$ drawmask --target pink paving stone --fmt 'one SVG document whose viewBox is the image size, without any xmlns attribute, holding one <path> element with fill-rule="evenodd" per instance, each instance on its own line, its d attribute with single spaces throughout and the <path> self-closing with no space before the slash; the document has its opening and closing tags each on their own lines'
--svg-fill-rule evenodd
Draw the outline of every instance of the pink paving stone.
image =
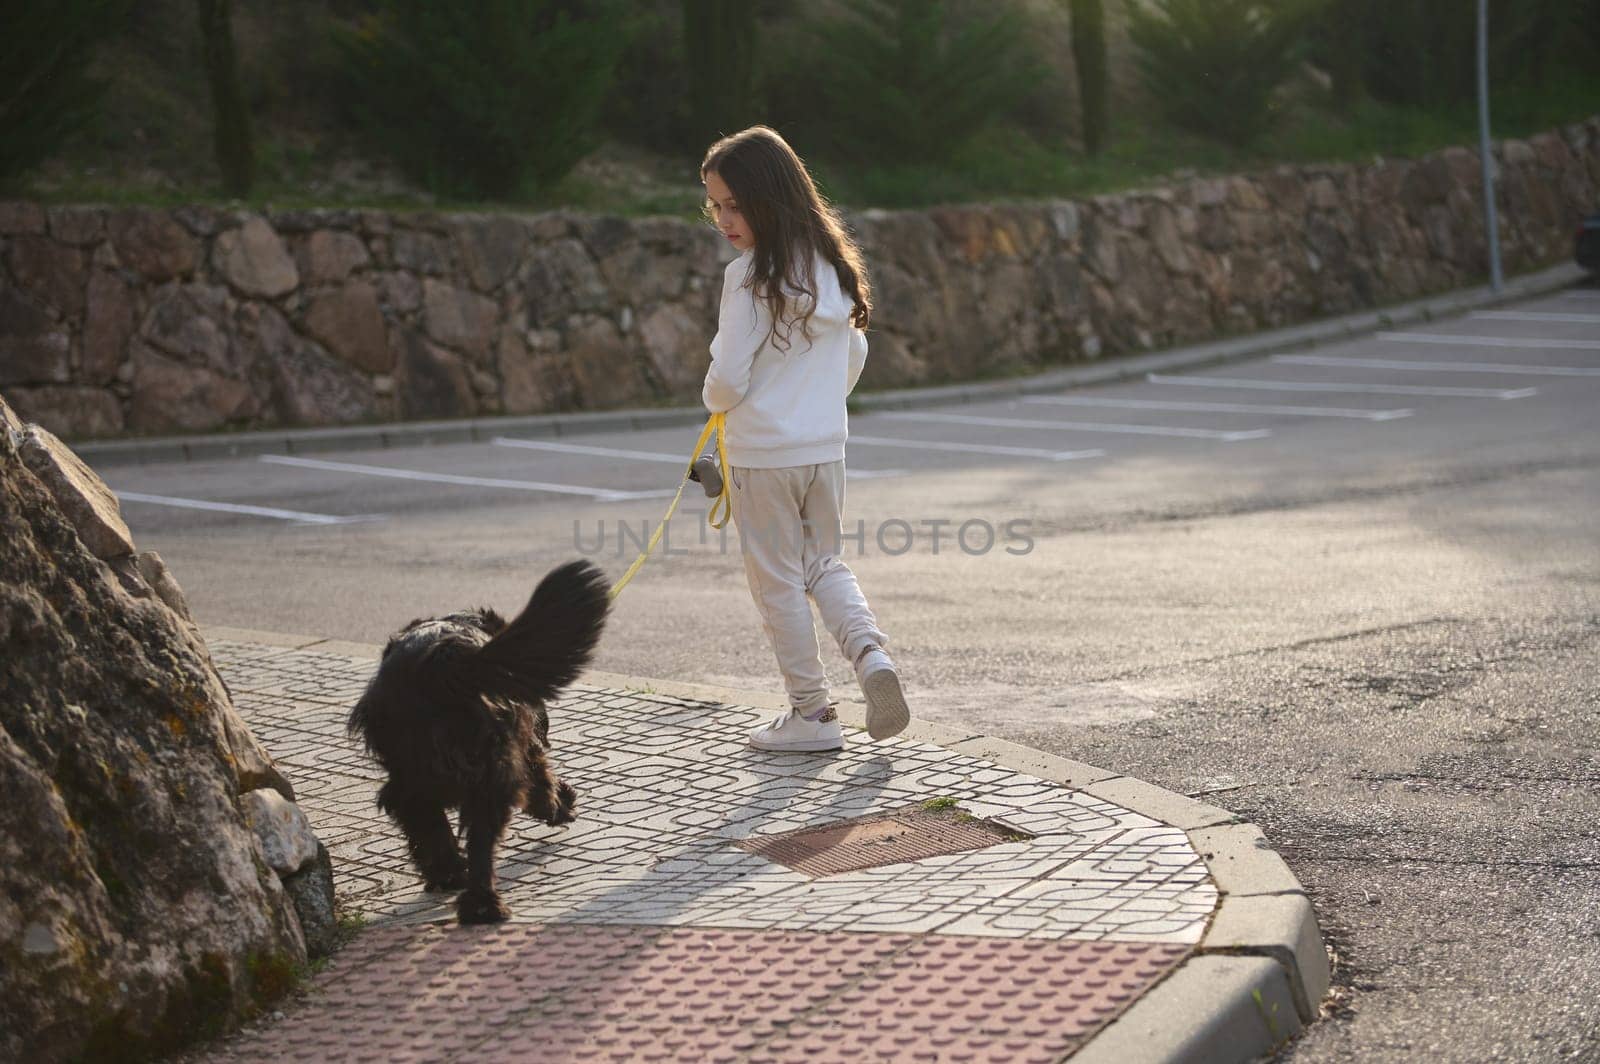
<svg viewBox="0 0 1600 1064">
<path fill-rule="evenodd" d="M 504 925 L 490 929 L 417 927 L 369 932 L 383 941 L 363 944 L 362 963 L 327 971 L 285 1022 L 249 1032 L 215 1051 L 211 1059 L 263 1060 L 299 1059 L 312 1047 L 324 1059 L 543 1061 L 769 1062 L 890 1060 L 988 1063 L 1062 1060 L 1190 953 L 1187 945 L 964 937 L 597 925 Z"/>
</svg>

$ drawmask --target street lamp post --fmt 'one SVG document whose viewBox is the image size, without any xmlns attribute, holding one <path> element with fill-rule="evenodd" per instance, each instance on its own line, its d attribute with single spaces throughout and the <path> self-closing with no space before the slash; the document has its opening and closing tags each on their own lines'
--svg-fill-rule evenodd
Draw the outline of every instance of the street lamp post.
<svg viewBox="0 0 1600 1064">
<path fill-rule="evenodd" d="M 1494 163 L 1491 155 L 1488 84 L 1488 0 L 1477 0 L 1477 75 L 1480 135 L 1480 154 L 1490 266 L 1491 287 L 1498 294 L 1503 288 L 1503 281 L 1497 221 Z"/>
</svg>

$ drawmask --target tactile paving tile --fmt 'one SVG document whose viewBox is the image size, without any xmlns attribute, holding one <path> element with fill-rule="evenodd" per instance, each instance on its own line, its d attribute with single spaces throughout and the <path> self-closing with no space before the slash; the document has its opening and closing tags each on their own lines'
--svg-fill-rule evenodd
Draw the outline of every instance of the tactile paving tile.
<svg viewBox="0 0 1600 1064">
<path fill-rule="evenodd" d="M 980 1064 L 1061 1060 L 1175 966 L 1188 951 L 1181 946 L 693 928 L 503 925 L 495 928 L 386 928 L 341 954 L 284 1022 L 252 1030 L 211 1052 L 206 1060 L 331 1059 L 389 1061 L 593 1061 L 768 1062 L 894 1060 L 962 1061 Z"/>
<path fill-rule="evenodd" d="M 913 807 L 772 835 L 761 835 L 739 841 L 737 847 L 815 878 L 986 848 L 1027 837 L 1023 834 L 962 815 Z"/>
</svg>

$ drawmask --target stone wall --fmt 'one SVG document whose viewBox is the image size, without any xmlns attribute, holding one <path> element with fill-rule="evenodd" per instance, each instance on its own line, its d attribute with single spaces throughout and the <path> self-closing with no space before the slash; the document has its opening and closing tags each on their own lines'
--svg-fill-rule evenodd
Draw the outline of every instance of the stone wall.
<svg viewBox="0 0 1600 1064">
<path fill-rule="evenodd" d="M 0 203 L 0 387 L 24 416 L 71 437 L 593 409 L 696 400 L 714 327 L 721 267 L 732 251 L 707 228 L 687 221 L 550 214 L 478 216 L 341 210 L 240 212 L 204 207 L 144 210 Z M 1456 147 L 1414 160 L 1281 169 L 1077 201 L 854 213 L 847 218 L 862 242 L 878 291 L 865 388 L 965 380 L 1277 326 L 1481 282 L 1486 272 L 1476 154 Z M 1569 256 L 1576 220 L 1600 207 L 1600 118 L 1500 146 L 1502 243 L 1508 271 L 1535 268 Z"/>
</svg>

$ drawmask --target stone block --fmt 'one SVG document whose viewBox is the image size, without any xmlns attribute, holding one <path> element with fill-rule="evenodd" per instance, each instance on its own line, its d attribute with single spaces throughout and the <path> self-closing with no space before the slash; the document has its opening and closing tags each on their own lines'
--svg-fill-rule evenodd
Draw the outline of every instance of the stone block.
<svg viewBox="0 0 1600 1064">
<path fill-rule="evenodd" d="M 430 342 L 412 329 L 396 330 L 390 339 L 397 347 L 396 381 L 401 411 L 408 418 L 451 417 L 469 416 L 476 411 L 473 391 L 465 365 L 459 356 Z"/>
<path fill-rule="evenodd" d="M 11 274 L 17 285 L 52 308 L 63 319 L 74 320 L 82 316 L 84 308 L 87 260 L 83 251 L 47 237 L 19 236 L 10 241 L 6 249 L 6 258 Z"/>
<path fill-rule="evenodd" d="M 0 435 L 0 656 L 0 688 L 7 692 L 7 727 L 0 730 L 0 774 L 7 782 L 0 808 L 0 897 L 7 898 L 8 918 L 0 921 L 0 1058 L 22 1060 L 158 1056 L 172 1048 L 173 1035 L 209 1022 L 228 1026 L 269 1003 L 272 995 L 251 974 L 263 963 L 286 973 L 305 961 L 304 942 L 278 878 L 261 864 L 234 800 L 247 728 L 232 736 L 223 720 L 233 709 L 198 640 L 156 598 L 129 595 L 116 574 L 68 531 L 73 520 L 23 461 L 9 432 Z M 0 399 L 0 422 L 16 423 Z"/>
<path fill-rule="evenodd" d="M 299 274 L 294 262 L 279 236 L 266 221 L 258 216 L 252 216 L 237 228 L 225 231 L 216 237 L 212 255 L 215 268 L 232 287 L 246 296 L 274 298 L 287 294 L 299 285 Z"/>
<path fill-rule="evenodd" d="M 108 232 L 119 263 L 151 282 L 160 282 L 187 276 L 193 272 L 199 260 L 199 247 L 194 237 L 172 217 L 160 212 L 133 208 L 111 212 L 107 219 Z"/>
<path fill-rule="evenodd" d="M 97 269 L 90 274 L 87 289 L 87 304 L 82 346 L 82 371 L 86 383 L 105 384 L 114 379 L 118 370 L 125 360 L 127 342 L 135 330 L 135 297 L 128 285 L 114 272 Z"/>
<path fill-rule="evenodd" d="M 388 344 L 387 329 L 376 289 L 365 281 L 346 283 L 334 291 L 313 297 L 305 313 L 306 330 L 319 342 L 348 363 L 369 373 L 388 373 L 394 368 L 394 354 Z"/>
<path fill-rule="evenodd" d="M 1238 818 L 1232 813 L 1133 777 L 1119 777 L 1090 783 L 1082 789 L 1094 796 L 1188 831 L 1236 822 Z"/>
<path fill-rule="evenodd" d="M 320 229 L 311 233 L 301 246 L 298 258 L 300 271 L 306 283 L 312 285 L 342 283 L 354 271 L 366 265 L 371 260 L 363 240 L 351 233 L 338 230 Z"/>
<path fill-rule="evenodd" d="M 46 210 L 50 235 L 63 243 L 79 246 L 93 245 L 104 237 L 104 214 L 99 208 L 73 205 L 51 206 Z"/>
<path fill-rule="evenodd" d="M 486 356 L 495 336 L 499 307 L 494 301 L 469 290 L 427 278 L 423 284 L 424 326 L 429 337 L 438 343 L 480 357 Z"/>
<path fill-rule="evenodd" d="M 1270 846 L 1260 828 L 1249 823 L 1212 826 L 1189 831 L 1191 842 L 1195 849 L 1205 860 L 1220 893 L 1230 895 L 1264 895 L 1302 892 L 1303 888 L 1283 860 Z"/>
<path fill-rule="evenodd" d="M 1138 1000 L 1130 1009 L 1096 1035 L 1071 1058 L 1075 1064 L 1233 1064 L 1267 1056 L 1300 1032 L 1302 1025 L 1282 968 L 1270 958 L 1202 956 L 1187 960 L 1179 970 Z M 1172 1022 L 1174 1016 L 1184 1017 L 1182 1023 Z"/>
<path fill-rule="evenodd" d="M 107 559 L 129 555 L 135 550 L 131 534 L 120 514 L 120 505 L 115 495 L 93 471 L 53 434 L 39 425 L 31 425 L 24 429 L 15 445 L 24 464 L 48 488 L 61 510 L 76 530 L 85 547 L 97 558 Z"/>
<path fill-rule="evenodd" d="M 194 366 L 167 357 L 151 347 L 136 341 L 134 345 L 132 389 L 128 415 L 129 427 L 141 432 L 206 431 L 253 418 L 263 409 L 261 402 L 248 383 L 224 371 L 207 366 Z"/>
<path fill-rule="evenodd" d="M 43 234 L 46 228 L 46 216 L 44 211 L 38 204 L 22 201 L 2 201 L 0 205 L 0 234 L 7 235 L 30 234 Z"/>
<path fill-rule="evenodd" d="M 0 284 L 0 385 L 66 383 L 71 380 L 70 357 L 70 340 L 67 333 L 37 301 L 13 286 Z"/>
<path fill-rule="evenodd" d="M 951 744 L 952 750 L 997 763 L 1007 768 L 1069 787 L 1080 789 L 1118 776 L 1114 772 L 988 736 L 975 736 Z"/>
<path fill-rule="evenodd" d="M 28 417 L 62 438 L 74 440 L 114 437 L 125 431 L 125 419 L 121 402 L 115 394 L 101 387 L 40 386 L 8 389 L 8 393 Z"/>
<path fill-rule="evenodd" d="M 510 216 L 488 216 L 463 219 L 455 227 L 454 233 L 461 260 L 472 286 L 482 293 L 493 293 L 514 277 L 526 255 L 529 243 L 529 235 L 522 219 Z"/>
<path fill-rule="evenodd" d="M 297 805 L 271 788 L 259 788 L 240 795 L 241 813 L 258 840 L 267 864 L 282 877 L 294 875 L 317 858 L 320 847 L 307 819 Z"/>
<path fill-rule="evenodd" d="M 144 551 L 137 554 L 135 561 L 140 575 L 162 601 L 185 621 L 193 624 L 194 620 L 181 588 L 158 553 L 154 551 Z"/>
<path fill-rule="evenodd" d="M 300 871 L 282 879 L 282 884 L 294 907 L 306 945 L 308 958 L 316 959 L 328 956 L 338 944 L 339 932 L 336 910 L 332 861 L 326 848 L 319 841 L 315 858 Z"/>
<path fill-rule="evenodd" d="M 1269 896 L 1224 896 L 1201 945 L 1202 952 L 1249 953 L 1270 957 L 1284 967 L 1300 1018 L 1308 1024 L 1314 1021 L 1331 982 L 1328 958 L 1310 901 L 1301 893 Z"/>
</svg>

